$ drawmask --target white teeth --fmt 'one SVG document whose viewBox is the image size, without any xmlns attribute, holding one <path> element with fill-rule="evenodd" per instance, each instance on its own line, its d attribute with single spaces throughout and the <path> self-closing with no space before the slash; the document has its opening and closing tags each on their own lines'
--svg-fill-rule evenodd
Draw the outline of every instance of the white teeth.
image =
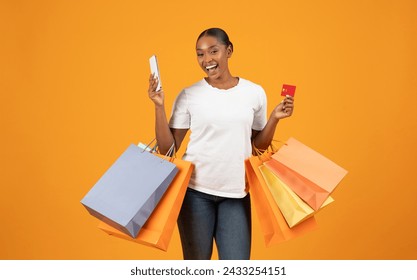
<svg viewBox="0 0 417 280">
<path fill-rule="evenodd" d="M 216 67 L 218 65 L 209 65 L 211 66 L 207 66 L 206 69 L 209 70 Z"/>
</svg>

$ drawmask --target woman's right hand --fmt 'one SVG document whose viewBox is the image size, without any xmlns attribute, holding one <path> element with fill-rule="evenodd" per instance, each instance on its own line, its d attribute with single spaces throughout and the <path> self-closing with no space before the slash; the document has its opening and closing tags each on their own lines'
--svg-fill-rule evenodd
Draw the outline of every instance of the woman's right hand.
<svg viewBox="0 0 417 280">
<path fill-rule="evenodd" d="M 164 93 L 162 88 L 158 91 L 156 91 L 157 86 L 158 82 L 158 78 L 156 76 L 155 78 L 153 74 L 150 74 L 149 81 L 148 94 L 149 98 L 153 101 L 156 106 L 163 106 L 164 102 Z"/>
</svg>

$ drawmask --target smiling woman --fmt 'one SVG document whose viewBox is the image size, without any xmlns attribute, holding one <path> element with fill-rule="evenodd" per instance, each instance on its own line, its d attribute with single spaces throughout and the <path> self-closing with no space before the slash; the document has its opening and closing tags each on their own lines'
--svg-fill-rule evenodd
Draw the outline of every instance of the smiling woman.
<svg viewBox="0 0 417 280">
<path fill-rule="evenodd" d="M 170 121 L 166 117 L 164 105 L 164 93 L 162 89 L 157 91 L 157 79 L 150 75 L 148 94 L 155 105 L 156 117 L 156 136 L 161 153 L 165 153 L 173 143 L 179 148 L 188 130 L 191 130 L 189 143 L 183 159 L 192 162 L 195 166 L 178 220 L 178 225 L 185 259 L 210 259 L 215 239 L 220 259 L 249 259 L 251 248 L 251 220 L 250 197 L 246 189 L 244 160 L 251 156 L 252 144 L 259 148 L 269 147 L 279 120 L 291 116 L 293 109 L 293 98 L 288 96 L 274 109 L 268 121 L 266 114 L 266 96 L 262 87 L 241 77 L 233 76 L 230 71 L 228 61 L 233 55 L 233 46 L 224 30 L 215 27 L 202 32 L 197 40 L 196 49 L 198 63 L 207 76 L 193 85 L 182 90 L 176 98 Z"/>
<path fill-rule="evenodd" d="M 7 269 L 10 265 L 9 260 L 136 260 L 182 259 L 179 232 L 175 229 L 167 252 L 110 237 L 97 228 L 97 221 L 86 213 L 79 201 L 128 144 L 154 138 L 153 114 L 156 106 L 147 97 L 148 57 L 155 52 L 160 60 L 168 121 L 177 94 L 186 96 L 190 109 L 192 92 L 184 87 L 199 81 L 204 89 L 200 95 L 219 99 L 218 103 L 205 111 L 194 110 L 188 125 L 196 126 L 204 118 L 212 122 L 199 130 L 206 136 L 220 128 L 223 135 L 229 134 L 226 122 L 235 124 L 241 116 L 236 113 L 244 100 L 233 101 L 233 94 L 239 95 L 243 78 L 260 83 L 265 90 L 268 102 L 268 116 L 280 99 L 281 83 L 297 84 L 296 110 L 290 119 L 281 121 L 274 138 L 284 140 L 293 135 L 349 170 L 349 174 L 336 191 L 331 209 L 316 214 L 320 227 L 302 238 L 265 248 L 261 227 L 253 208 L 251 258 L 259 260 L 417 260 L 417 186 L 416 182 L 417 128 L 417 0 L 386 1 L 376 0 L 334 1 L 330 0 L 308 1 L 269 0 L 259 2 L 214 0 L 204 4 L 205 11 L 192 0 L 176 1 L 63 1 L 41 0 L 37 1 L 0 1 L 0 73 L 1 180 L 0 185 L 0 258 Z M 211 26 L 219 26 L 226 30 L 234 47 L 228 66 L 233 76 L 240 78 L 238 85 L 229 90 L 218 90 L 206 82 L 207 73 L 200 68 L 196 51 L 197 38 L 202 31 Z M 224 149 L 223 160 L 231 147 L 241 144 L 237 136 L 223 145 L 219 140 L 206 143 L 207 153 L 217 145 Z M 394 270 L 383 261 L 380 272 L 395 271 L 401 274 L 401 270 Z M 189 140 L 188 133 L 178 153 L 182 156 Z M 46 261 L 44 271 L 61 266 Z M 193 127 L 194 146 L 199 138 L 197 127 Z M 22 263 L 17 263 L 16 274 L 22 272 Z M 246 118 L 254 118 L 254 112 L 246 112 Z M 233 118 L 221 119 L 228 111 Z M 212 260 L 218 257 L 214 246 Z M 341 272 L 355 272 L 351 267 Z M 109 266 L 107 261 L 97 266 Z M 86 267 L 92 267 L 92 262 L 86 262 Z M 213 178 L 213 185 L 220 182 Z"/>
</svg>

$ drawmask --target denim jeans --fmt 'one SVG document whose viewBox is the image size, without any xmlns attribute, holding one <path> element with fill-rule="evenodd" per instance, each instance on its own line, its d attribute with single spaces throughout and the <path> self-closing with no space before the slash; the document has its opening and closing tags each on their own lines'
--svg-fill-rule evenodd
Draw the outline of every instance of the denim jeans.
<svg viewBox="0 0 417 280">
<path fill-rule="evenodd" d="M 184 259 L 189 260 L 193 259 L 206 260 L 211 259 L 213 244 L 213 240 L 215 240 L 220 260 L 241 260 L 250 258 L 251 240 L 251 219 L 250 196 L 249 194 L 240 199 L 220 197 L 204 193 L 188 188 L 184 200 L 178 219 L 178 225 L 183 251 Z"/>
</svg>

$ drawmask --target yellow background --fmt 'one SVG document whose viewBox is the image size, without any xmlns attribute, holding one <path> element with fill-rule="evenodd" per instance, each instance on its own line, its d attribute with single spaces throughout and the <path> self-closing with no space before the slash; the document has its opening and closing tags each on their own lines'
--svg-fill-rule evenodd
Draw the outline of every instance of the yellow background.
<svg viewBox="0 0 417 280">
<path fill-rule="evenodd" d="M 286 140 L 291 135 L 350 171 L 333 195 L 335 202 L 317 215 L 319 229 L 302 237 L 265 249 L 255 211 L 254 215 L 252 259 L 417 259 L 417 187 L 415 170 L 417 134 L 417 2 L 412 0 L 296 1 L 50 1 L 2 1 L 0 5 L 0 90 L 1 94 L 0 259 L 182 259 L 177 229 L 174 233 L 168 253 L 109 236 L 98 229 L 96 219 L 89 215 L 79 202 L 101 175 L 130 143 L 147 142 L 154 137 L 154 118 L 153 105 L 147 96 L 148 58 L 155 53 L 159 59 L 168 113 L 177 94 L 182 88 L 202 78 L 204 74 L 197 64 L 194 50 L 196 37 L 204 29 L 215 26 L 224 28 L 229 34 L 236 50 L 229 64 L 233 74 L 261 84 L 267 92 L 269 113 L 281 99 L 279 95 L 282 83 L 297 85 L 295 113 L 292 118 L 281 121 L 275 139 Z"/>
</svg>

